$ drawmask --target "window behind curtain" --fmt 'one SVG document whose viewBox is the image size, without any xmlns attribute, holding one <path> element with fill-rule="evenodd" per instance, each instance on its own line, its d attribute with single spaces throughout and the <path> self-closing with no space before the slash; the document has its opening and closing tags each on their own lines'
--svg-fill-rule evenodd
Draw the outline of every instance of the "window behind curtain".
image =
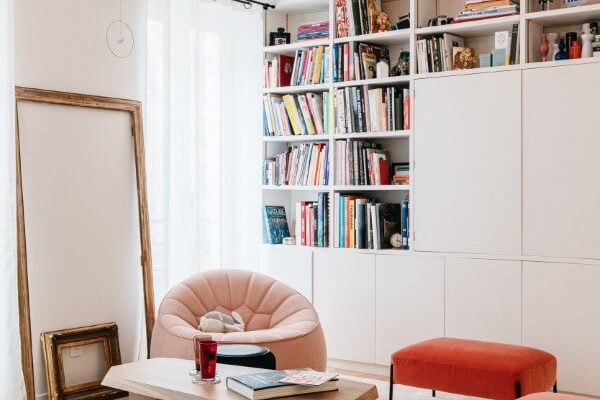
<svg viewBox="0 0 600 400">
<path fill-rule="evenodd" d="M 259 266 L 261 219 L 261 103 L 263 18 L 261 9 L 245 9 L 239 3 L 207 0 L 149 0 L 147 28 L 147 92 L 145 106 L 146 156 L 156 299 L 160 301 L 168 289 L 192 274 L 214 268 L 240 268 L 257 270 Z"/>
</svg>

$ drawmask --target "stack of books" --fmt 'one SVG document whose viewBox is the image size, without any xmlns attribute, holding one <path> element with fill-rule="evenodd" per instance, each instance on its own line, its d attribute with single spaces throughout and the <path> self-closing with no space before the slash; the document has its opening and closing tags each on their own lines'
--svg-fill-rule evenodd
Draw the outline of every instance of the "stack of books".
<svg viewBox="0 0 600 400">
<path fill-rule="evenodd" d="M 264 71 L 265 87 L 269 88 L 289 86 L 291 81 L 292 70 L 294 63 L 294 57 L 283 55 L 278 55 L 264 60 Z"/>
<path fill-rule="evenodd" d="M 377 249 L 399 248 L 408 250 L 409 224 L 408 213 L 409 207 L 408 198 L 400 203 L 380 203 L 375 200 L 367 198 L 361 195 L 351 195 L 335 193 L 334 201 L 337 205 L 334 214 L 334 246 L 342 248 Z"/>
<path fill-rule="evenodd" d="M 328 247 L 328 235 L 329 225 L 328 221 L 329 209 L 329 202 L 328 193 L 318 193 L 318 202 L 301 201 L 296 203 L 296 221 L 295 229 L 296 243 L 303 246 L 322 247 Z"/>
<path fill-rule="evenodd" d="M 293 69 L 291 70 L 290 83 L 293 86 L 324 83 L 328 81 L 329 73 L 329 66 L 330 48 L 327 46 L 316 46 L 318 47 L 304 48 L 296 50 L 293 66 Z"/>
<path fill-rule="evenodd" d="M 321 93 L 310 93 L 295 95 L 286 95 L 282 96 L 270 94 L 263 96 L 263 124 L 265 136 L 279 136 L 324 134 L 328 132 L 329 122 L 329 92 Z"/>
<path fill-rule="evenodd" d="M 298 27 L 297 38 L 299 41 L 304 40 L 320 39 L 329 37 L 329 22 L 327 21 L 303 24 Z"/>
<path fill-rule="evenodd" d="M 462 11 L 457 16 L 454 20 L 454 22 L 464 22 L 492 18 L 514 15 L 519 13 L 519 2 L 515 0 L 467 0 Z"/>
<path fill-rule="evenodd" d="M 441 35 L 423 39 L 417 40 L 416 44 L 417 60 L 417 65 L 419 73 L 436 72 L 449 71 L 453 69 L 453 58 L 456 54 L 464 49 L 465 42 L 463 38 L 449 33 L 445 33 Z"/>
<path fill-rule="evenodd" d="M 333 59 L 334 63 L 333 70 L 333 82 L 341 82 L 353 80 L 370 79 L 377 78 L 376 71 L 376 64 L 381 61 L 390 62 L 389 51 L 387 48 L 361 43 L 351 43 L 335 44 L 333 48 Z"/>
<path fill-rule="evenodd" d="M 387 185 L 391 182 L 389 176 L 390 167 L 387 150 L 382 149 L 381 145 L 369 142 L 358 140 L 339 140 L 335 142 L 335 155 L 336 159 L 335 182 L 344 185 Z"/>
<path fill-rule="evenodd" d="M 248 399 L 253 400 L 259 400 L 300 395 L 337 390 L 337 385 L 338 377 L 336 374 L 324 373 L 303 369 L 298 370 L 290 370 L 272 371 L 227 377 L 226 384 L 228 389 L 238 393 Z"/>
<path fill-rule="evenodd" d="M 346 87 L 335 92 L 335 105 L 336 133 L 375 132 L 406 130 L 410 129 L 410 104 L 409 89 L 398 87 L 375 88 L 369 90 L 365 87 Z"/>
<path fill-rule="evenodd" d="M 391 183 L 395 185 L 405 185 L 410 183 L 410 168 L 409 163 L 396 163 L 392 165 L 393 172 L 392 170 L 392 176 Z"/>
<path fill-rule="evenodd" d="M 378 2 L 371 2 L 368 0 L 335 0 L 335 13 L 337 32 L 337 38 L 373 33 L 376 23 L 377 14 L 381 11 L 377 5 Z M 376 7 L 368 7 L 373 4 Z"/>
<path fill-rule="evenodd" d="M 312 143 L 310 144 L 302 144 L 289 146 L 287 151 L 272 157 L 267 157 L 263 163 L 263 184 L 280 186 L 285 185 L 310 186 L 327 185 L 329 173 L 328 150 L 328 143 Z"/>
</svg>

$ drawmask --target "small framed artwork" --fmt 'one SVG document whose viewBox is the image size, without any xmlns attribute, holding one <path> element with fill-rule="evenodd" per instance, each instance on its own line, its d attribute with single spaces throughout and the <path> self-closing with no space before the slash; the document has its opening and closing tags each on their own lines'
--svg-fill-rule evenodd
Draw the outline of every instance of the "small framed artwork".
<svg viewBox="0 0 600 400">
<path fill-rule="evenodd" d="M 291 43 L 291 35 L 289 32 L 285 32 L 285 28 L 279 28 L 278 27 L 277 32 L 270 32 L 269 35 L 269 44 L 270 46 L 287 44 Z"/>
<path fill-rule="evenodd" d="M 46 376 L 48 392 L 48 400 L 87 400 L 100 399 L 105 400 L 122 398 L 128 396 L 127 392 L 102 386 L 101 381 L 108 370 L 113 366 L 121 363 L 118 333 L 118 326 L 114 323 L 96 325 L 41 333 L 42 348 L 46 370 Z"/>
</svg>

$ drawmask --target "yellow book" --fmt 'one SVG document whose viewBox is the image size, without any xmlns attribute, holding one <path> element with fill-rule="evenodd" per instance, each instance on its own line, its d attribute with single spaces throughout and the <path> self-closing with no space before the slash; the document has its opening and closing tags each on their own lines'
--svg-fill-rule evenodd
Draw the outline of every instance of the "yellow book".
<svg viewBox="0 0 600 400">
<path fill-rule="evenodd" d="M 321 69 L 324 50 L 324 46 L 319 46 L 316 54 L 313 73 L 312 80 L 312 84 L 316 84 L 320 83 Z"/>
<path fill-rule="evenodd" d="M 289 117 L 293 130 L 295 135 L 302 135 L 306 134 L 306 129 L 303 122 L 300 117 L 299 111 L 294 98 L 293 95 L 284 95 L 283 99 L 287 113 Z"/>
<path fill-rule="evenodd" d="M 348 232 L 349 238 L 349 247 L 351 248 L 355 248 L 355 202 L 356 202 L 354 198 L 352 198 L 349 202 L 348 214 L 349 222 Z"/>
</svg>

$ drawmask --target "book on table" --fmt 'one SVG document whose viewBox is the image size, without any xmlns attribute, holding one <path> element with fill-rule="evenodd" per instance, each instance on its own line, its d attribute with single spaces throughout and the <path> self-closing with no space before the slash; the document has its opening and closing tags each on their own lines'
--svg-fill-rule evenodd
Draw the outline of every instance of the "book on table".
<svg viewBox="0 0 600 400">
<path fill-rule="evenodd" d="M 251 400 L 259 400 L 313 393 L 337 390 L 337 376 L 334 374 L 323 374 L 321 381 L 325 381 L 318 385 L 314 385 L 316 371 L 290 370 L 270 371 L 261 373 L 232 376 L 228 377 L 226 381 L 227 388 Z M 299 379 L 305 372 L 311 374 L 312 378 L 309 383 L 307 380 Z M 303 384 L 281 382 L 291 376 L 290 382 L 303 382 Z"/>
</svg>

